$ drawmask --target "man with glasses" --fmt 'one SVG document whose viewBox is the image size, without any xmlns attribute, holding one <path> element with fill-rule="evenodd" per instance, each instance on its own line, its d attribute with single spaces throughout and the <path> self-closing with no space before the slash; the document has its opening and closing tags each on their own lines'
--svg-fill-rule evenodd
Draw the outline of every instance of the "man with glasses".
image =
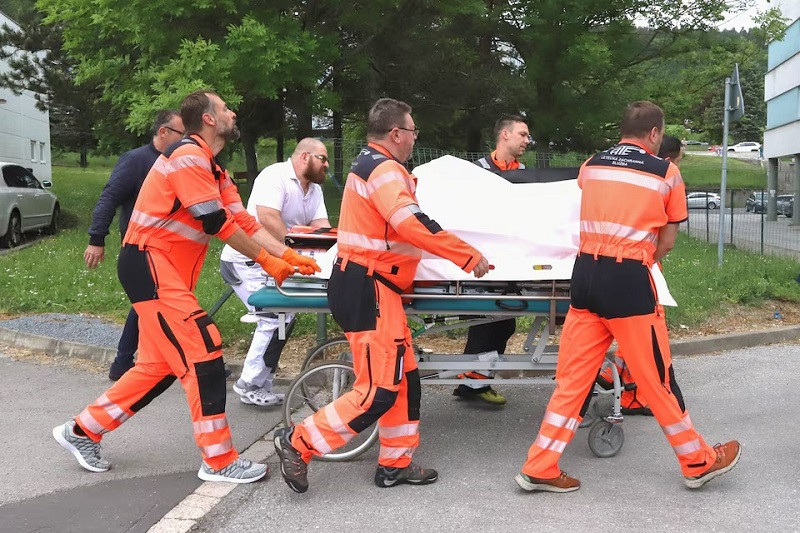
<svg viewBox="0 0 800 533">
<path fill-rule="evenodd" d="M 524 118 L 516 115 L 502 115 L 495 124 L 494 131 L 496 142 L 496 150 L 474 162 L 479 166 L 502 177 L 505 171 L 524 169 L 524 165 L 518 160 L 524 153 L 531 140 L 528 127 Z M 464 354 L 478 354 L 495 351 L 499 354 L 504 354 L 509 338 L 514 334 L 516 327 L 516 318 L 512 318 L 469 327 L 465 349 Z M 484 382 L 478 382 L 474 384 L 461 384 L 453 391 L 453 395 L 468 400 L 479 400 L 491 405 L 504 405 L 507 399 Z M 481 380 L 493 378 L 493 372 L 479 373 L 472 370 L 460 376 Z"/>
<path fill-rule="evenodd" d="M 291 226 L 330 227 L 321 185 L 325 179 L 329 164 L 326 146 L 318 139 L 306 138 L 301 140 L 288 161 L 273 164 L 265 168 L 256 178 L 248 202 L 247 209 L 273 237 L 282 242 Z M 280 339 L 275 334 L 279 327 L 278 314 L 258 316 L 252 341 L 243 365 L 242 374 L 233 387 L 243 403 L 266 407 L 282 404 L 284 395 L 272 392 L 272 385 L 282 350 L 293 328 L 295 315 L 287 312 L 285 325 L 286 339 Z M 264 286 L 265 276 L 263 269 L 253 261 L 226 245 L 222 251 L 220 269 L 223 279 L 231 286 L 250 312 L 255 310 L 248 302 L 249 296 Z"/>
<path fill-rule="evenodd" d="M 158 157 L 166 148 L 180 140 L 185 133 L 182 120 L 177 110 L 161 110 L 156 113 L 152 130 L 152 139 L 148 144 L 127 152 L 120 156 L 98 200 L 92 215 L 92 220 L 89 230 L 89 244 L 84 253 L 84 261 L 89 269 L 94 269 L 104 260 L 105 246 L 105 238 L 118 208 L 120 208 L 119 224 L 120 236 L 124 237 L 137 198 L 144 179 Z M 132 306 L 126 320 L 118 345 L 117 354 L 109 369 L 109 379 L 116 381 L 134 365 L 134 355 L 137 349 L 139 335 L 138 318 Z"/>
<path fill-rule="evenodd" d="M 374 482 L 378 487 L 387 488 L 402 484 L 427 485 L 439 479 L 436 470 L 422 467 L 412 462 L 412 456 L 419 443 L 420 404 L 421 394 L 420 377 L 403 306 L 402 294 L 413 282 L 423 251 L 445 258 L 479 279 L 489 271 L 489 264 L 479 251 L 442 228 L 421 211 L 415 196 L 416 181 L 404 165 L 411 157 L 417 133 L 408 103 L 382 97 L 369 111 L 367 122 L 367 145 L 353 161 L 344 189 L 337 238 L 338 252 L 328 285 L 327 295 L 331 313 L 343 330 L 350 344 L 356 378 L 352 389 L 297 425 L 275 430 L 274 441 L 284 479 L 292 490 L 301 493 L 308 491 L 307 466 L 312 457 L 330 453 L 377 422 L 381 447 Z"/>
</svg>

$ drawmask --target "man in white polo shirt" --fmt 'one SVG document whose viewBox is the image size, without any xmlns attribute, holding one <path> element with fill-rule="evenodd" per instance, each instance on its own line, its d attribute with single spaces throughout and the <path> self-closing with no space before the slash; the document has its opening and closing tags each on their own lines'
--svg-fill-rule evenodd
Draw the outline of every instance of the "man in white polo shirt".
<svg viewBox="0 0 800 533">
<path fill-rule="evenodd" d="M 330 227 L 323 197 L 322 186 L 328 167 L 327 149 L 321 141 L 311 138 L 303 138 L 299 143 L 288 161 L 274 164 L 265 168 L 256 178 L 248 202 L 247 209 L 278 241 L 283 241 L 289 228 L 298 225 L 317 227 Z M 242 374 L 233 387 L 243 403 L 261 406 L 280 405 L 283 401 L 283 395 L 272 392 L 272 385 L 280 356 L 287 339 L 279 340 L 276 334 L 279 326 L 278 315 L 272 314 L 258 318 L 255 332 L 243 366 Z M 263 270 L 260 266 L 226 245 L 222 251 L 220 268 L 223 279 L 232 286 L 237 295 L 251 312 L 255 309 L 247 303 L 251 294 L 263 287 L 266 280 Z M 294 322 L 294 314 L 286 313 L 286 338 L 290 335 Z"/>
</svg>

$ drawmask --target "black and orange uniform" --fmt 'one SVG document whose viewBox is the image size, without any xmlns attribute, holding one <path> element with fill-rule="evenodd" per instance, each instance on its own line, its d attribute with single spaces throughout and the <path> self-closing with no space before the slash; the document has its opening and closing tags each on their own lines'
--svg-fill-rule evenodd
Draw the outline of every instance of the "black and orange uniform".
<svg viewBox="0 0 800 533">
<path fill-rule="evenodd" d="M 371 143 L 354 160 L 345 185 L 337 236 L 338 254 L 328 286 L 328 300 L 333 317 L 343 329 L 352 349 L 356 379 L 353 389 L 296 426 L 292 435 L 292 446 L 301 453 L 307 463 L 313 456 L 331 452 L 377 421 L 380 441 L 379 465 L 402 468 L 408 465 L 419 442 L 420 379 L 400 294 L 411 285 L 423 250 L 449 259 L 467 272 L 471 272 L 482 258 L 480 253 L 463 241 L 445 231 L 419 209 L 415 195 L 416 179 L 382 147 Z"/>
<path fill-rule="evenodd" d="M 582 165 L 578 179 L 582 192 L 580 219 L 580 246 L 571 281 L 571 304 L 562 332 L 556 374 L 557 385 L 549 403 L 538 435 L 529 450 L 522 472 L 535 478 L 554 478 L 560 475 L 558 461 L 585 413 L 592 388 L 612 338 L 616 340 L 633 379 L 650 404 L 650 408 L 675 452 L 685 476 L 698 476 L 716 461 L 716 453 L 693 427 L 674 374 L 663 307 L 658 302 L 649 268 L 653 264 L 659 230 L 668 223 L 679 223 L 687 218 L 684 182 L 675 164 L 656 157 L 635 141 L 625 138 L 617 146 L 593 156 Z"/>
<path fill-rule="evenodd" d="M 230 176 L 215 160 L 211 150 L 201 137 L 193 135 L 170 147 L 158 158 L 144 181 L 132 214 L 118 262 L 119 278 L 139 317 L 140 334 L 138 359 L 135 366 L 76 418 L 76 422 L 92 440 L 99 441 L 103 434 L 113 430 L 140 410 L 178 379 L 183 387 L 190 409 L 195 439 L 207 464 L 214 470 L 222 469 L 239 457 L 232 443 L 225 411 L 226 392 L 220 333 L 212 320 L 200 306 L 193 292 L 200 274 L 211 236 L 225 240 L 240 228 L 250 236 L 262 227 L 245 209 Z"/>
<path fill-rule="evenodd" d="M 478 354 L 492 351 L 496 351 L 500 354 L 504 353 L 509 340 L 516 330 L 516 318 L 500 320 L 469 327 L 467 333 L 467 340 L 464 350 L 464 354 Z M 524 169 L 524 165 L 515 159 L 510 162 L 496 159 L 496 150 L 492 153 L 477 160 L 475 164 L 501 177 L 504 171 Z M 487 376 L 477 372 L 466 372 L 465 377 L 481 379 Z"/>
</svg>

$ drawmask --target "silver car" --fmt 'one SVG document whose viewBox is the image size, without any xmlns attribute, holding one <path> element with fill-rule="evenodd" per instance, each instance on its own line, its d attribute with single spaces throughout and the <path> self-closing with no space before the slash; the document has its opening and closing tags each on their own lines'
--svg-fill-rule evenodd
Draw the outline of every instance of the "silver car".
<svg viewBox="0 0 800 533">
<path fill-rule="evenodd" d="M 56 196 L 48 190 L 52 185 L 49 181 L 40 182 L 31 171 L 17 164 L 0 162 L 0 173 L 2 177 L 0 181 L 0 246 L 6 248 L 18 246 L 22 240 L 23 233 L 41 229 L 50 234 L 58 232 L 59 227 L 60 207 Z"/>
<path fill-rule="evenodd" d="M 692 192 L 687 194 L 687 207 L 690 208 L 717 209 L 720 205 L 720 197 L 718 194 L 710 192 Z"/>
</svg>

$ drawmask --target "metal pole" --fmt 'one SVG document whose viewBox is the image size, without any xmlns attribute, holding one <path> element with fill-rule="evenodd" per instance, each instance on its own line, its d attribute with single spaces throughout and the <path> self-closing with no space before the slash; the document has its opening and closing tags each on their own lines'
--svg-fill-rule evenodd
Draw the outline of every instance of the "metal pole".
<svg viewBox="0 0 800 533">
<path fill-rule="evenodd" d="M 209 317 L 213 317 L 216 313 L 234 292 L 233 288 L 230 285 L 226 290 L 214 304 L 208 312 Z"/>
<path fill-rule="evenodd" d="M 321 344 L 327 341 L 327 313 L 317 313 L 316 338 L 317 344 Z"/>
<path fill-rule="evenodd" d="M 720 196 L 720 211 L 718 227 L 718 266 L 722 267 L 723 261 L 725 204 L 725 200 L 727 175 L 727 157 L 729 124 L 729 103 L 731 88 L 731 78 L 727 77 L 725 83 L 724 109 L 723 116 L 723 125 L 722 166 Z"/>
</svg>

